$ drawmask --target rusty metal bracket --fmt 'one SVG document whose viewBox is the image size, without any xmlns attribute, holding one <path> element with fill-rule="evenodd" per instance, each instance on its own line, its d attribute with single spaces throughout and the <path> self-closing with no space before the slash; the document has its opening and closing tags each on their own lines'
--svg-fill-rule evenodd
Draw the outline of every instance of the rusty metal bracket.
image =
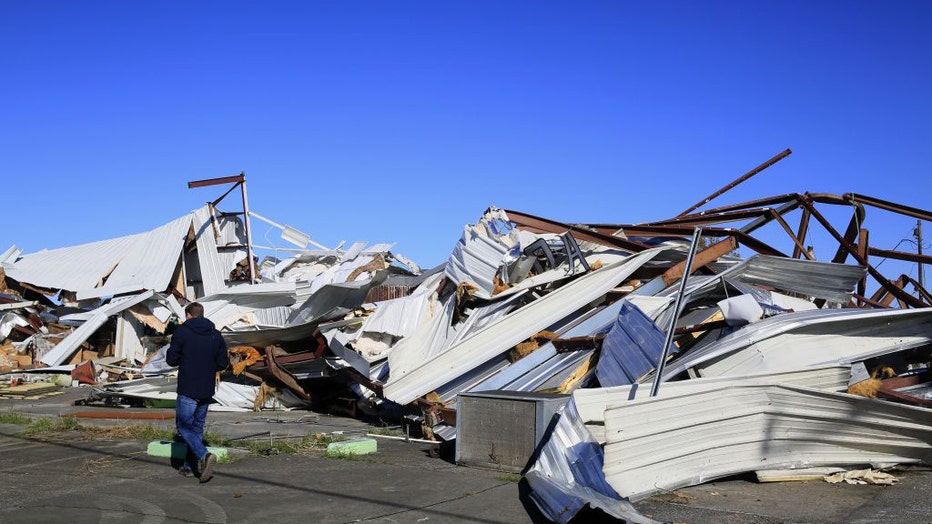
<svg viewBox="0 0 932 524">
<path fill-rule="evenodd" d="M 691 262 L 693 271 L 703 267 L 716 260 L 722 256 L 733 251 L 738 248 L 738 243 L 734 237 L 729 237 L 708 247 L 697 253 Z M 690 260 L 687 259 L 673 266 L 661 275 L 664 284 L 668 286 L 680 279 L 683 275 Z"/>
<path fill-rule="evenodd" d="M 510 221 L 514 223 L 518 228 L 534 232 L 562 234 L 568 231 L 572 232 L 575 238 L 611 247 L 615 247 L 636 253 L 646 250 L 650 247 L 644 244 L 608 234 L 599 233 L 579 226 L 562 223 L 512 210 L 504 210 Z"/>
<path fill-rule="evenodd" d="M 274 346 L 266 346 L 264 349 L 266 365 L 269 372 L 282 383 L 303 399 L 308 400 L 312 399 L 299 384 L 294 376 L 284 368 L 280 366 L 275 357 L 273 350 Z"/>
</svg>

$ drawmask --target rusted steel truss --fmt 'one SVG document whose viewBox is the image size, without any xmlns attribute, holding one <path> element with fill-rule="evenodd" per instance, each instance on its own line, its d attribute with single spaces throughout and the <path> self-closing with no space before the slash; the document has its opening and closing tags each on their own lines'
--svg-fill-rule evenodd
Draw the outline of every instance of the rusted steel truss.
<svg viewBox="0 0 932 524">
<path fill-rule="evenodd" d="M 859 283 L 853 297 L 857 305 L 863 307 L 890 307 L 895 299 L 899 307 L 929 307 L 932 303 L 932 295 L 917 282 L 906 275 L 893 279 L 884 276 L 871 261 L 871 256 L 880 259 L 893 259 L 922 264 L 932 264 L 932 256 L 876 248 L 868 245 L 869 231 L 865 227 L 868 207 L 919 220 L 932 221 L 932 212 L 855 193 L 839 195 L 819 193 L 789 193 L 687 214 L 655 222 L 635 224 L 566 224 L 513 211 L 505 211 L 517 227 L 537 232 L 563 233 L 570 230 L 575 237 L 608 246 L 637 251 L 647 248 L 647 238 L 688 238 L 697 226 L 703 227 L 703 237 L 720 240 L 698 253 L 699 260 L 708 263 L 742 245 L 760 254 L 816 260 L 805 241 L 814 223 L 821 227 L 837 242 L 830 262 L 845 263 L 850 258 L 858 264 L 866 267 L 868 275 L 879 285 L 879 289 L 871 298 L 866 297 L 867 279 Z M 775 222 L 786 235 L 792 249 L 789 255 L 754 235 L 758 229 Z M 851 216 L 842 233 L 831 223 L 822 211 L 823 206 L 841 206 L 851 208 Z M 673 265 L 663 276 L 668 285 L 682 276 L 682 269 Z M 801 214 L 795 229 L 787 219 L 787 214 L 799 210 Z M 904 290 L 908 284 L 914 286 L 917 296 Z"/>
</svg>

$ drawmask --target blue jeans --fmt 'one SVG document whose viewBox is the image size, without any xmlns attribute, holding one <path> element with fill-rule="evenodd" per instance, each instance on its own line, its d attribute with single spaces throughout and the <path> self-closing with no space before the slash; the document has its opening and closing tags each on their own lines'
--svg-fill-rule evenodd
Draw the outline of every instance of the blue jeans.
<svg viewBox="0 0 932 524">
<path fill-rule="evenodd" d="M 203 440 L 205 436 L 203 432 L 210 400 L 198 400 L 179 394 L 176 401 L 176 430 L 187 446 L 187 453 L 185 459 L 184 468 L 195 469 L 198 461 L 204 460 L 208 452 Z"/>
</svg>

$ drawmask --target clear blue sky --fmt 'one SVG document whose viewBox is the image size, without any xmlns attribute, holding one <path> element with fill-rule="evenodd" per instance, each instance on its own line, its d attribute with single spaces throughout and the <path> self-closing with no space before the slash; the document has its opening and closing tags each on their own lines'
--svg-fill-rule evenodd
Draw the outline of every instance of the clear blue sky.
<svg viewBox="0 0 932 524">
<path fill-rule="evenodd" d="M 463 230 L 491 204 L 570 222 L 639 222 L 671 217 L 783 149 L 792 148 L 794 154 L 716 201 L 715 205 L 792 192 L 863 193 L 921 208 L 931 208 L 929 162 L 932 134 L 932 1 L 783 1 L 681 2 L 587 1 L 352 2 L 131 2 L 6 0 L 0 13 L 0 149 L 4 218 L 0 233 L 0 252 L 13 243 L 30 252 L 147 231 L 217 198 L 227 187 L 187 189 L 187 181 L 246 173 L 250 207 L 256 212 L 309 233 L 315 241 L 332 246 L 341 240 L 395 243 L 395 249 L 427 268 L 446 259 Z M 889 228 L 887 248 L 909 234 L 915 222 L 871 223 L 868 228 Z M 257 222 L 256 242 L 276 233 Z"/>
</svg>

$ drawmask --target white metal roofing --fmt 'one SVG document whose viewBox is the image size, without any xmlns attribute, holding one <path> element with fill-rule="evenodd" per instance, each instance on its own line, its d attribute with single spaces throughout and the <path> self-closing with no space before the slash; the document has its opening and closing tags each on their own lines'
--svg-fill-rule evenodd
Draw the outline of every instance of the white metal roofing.
<svg viewBox="0 0 932 524">
<path fill-rule="evenodd" d="M 227 287 L 226 282 L 231 271 L 239 261 L 247 256 L 245 249 L 241 248 L 219 251 L 217 245 L 246 245 L 246 239 L 240 228 L 237 220 L 230 218 L 219 218 L 216 222 L 220 238 L 219 243 L 215 235 L 209 208 L 205 206 L 194 212 L 194 229 L 196 240 L 199 269 L 203 287 L 203 295 L 208 296 L 221 292 Z"/>
<path fill-rule="evenodd" d="M 817 298 L 822 298 L 841 303 L 848 302 L 855 285 L 866 275 L 867 270 L 865 266 L 851 265 L 774 256 L 756 255 L 727 272 L 730 278 L 735 278 L 747 284 L 768 286 Z"/>
<path fill-rule="evenodd" d="M 17 281 L 45 288 L 62 289 L 73 291 L 90 289 L 100 284 L 103 278 L 113 270 L 136 243 L 137 234 L 113 239 L 94 242 L 75 246 L 42 251 L 24 255 L 12 264 L 4 266 L 7 276 Z"/>
<path fill-rule="evenodd" d="M 465 226 L 462 237 L 456 245 L 445 267 L 445 274 L 455 283 L 467 282 L 477 287 L 476 296 L 485 299 L 490 299 L 494 288 L 493 280 L 499 267 L 511 249 L 521 247 L 516 228 L 501 232 L 494 224 L 506 224 L 508 219 L 502 210 L 493 209 L 488 212 L 474 225 Z"/>
<path fill-rule="evenodd" d="M 770 371 L 780 371 L 824 364 L 852 362 L 879 355 L 915 347 L 932 342 L 932 308 L 903 310 L 883 309 L 866 310 L 858 309 L 817 310 L 782 314 L 747 325 L 720 339 L 692 349 L 667 368 L 663 379 L 668 379 L 688 368 L 702 365 L 701 373 L 706 376 L 725 375 L 740 375 Z"/>
<path fill-rule="evenodd" d="M 500 319 L 513 309 L 514 302 L 520 295 L 514 295 L 492 302 L 471 311 L 466 319 L 453 325 L 455 296 L 449 297 L 425 324 L 409 336 L 402 339 L 393 347 L 388 357 L 391 376 L 406 374 L 456 346 L 457 342 L 467 338 L 472 333 L 476 333 L 486 326 Z"/>
<path fill-rule="evenodd" d="M 429 318 L 433 315 L 435 309 L 439 309 L 440 305 L 436 298 L 436 286 L 443 277 L 442 273 L 437 273 L 426 280 L 409 296 L 380 302 L 374 312 L 366 318 L 360 330 L 362 332 L 386 333 L 398 337 L 404 337 L 410 335 Z"/>
<path fill-rule="evenodd" d="M 151 231 L 133 236 L 133 244 L 128 247 L 104 285 L 91 290 L 77 289 L 77 299 L 111 296 L 126 290 L 150 289 L 161 292 L 167 289 L 170 285 L 172 277 L 179 264 L 185 237 L 191 227 L 192 215 L 187 215 Z"/>
<path fill-rule="evenodd" d="M 165 376 L 157 376 L 109 383 L 102 387 L 94 388 L 101 391 L 116 393 L 128 396 L 150 399 L 163 400 L 174 400 L 178 397 L 176 391 L 177 385 L 176 379 Z"/>
<path fill-rule="evenodd" d="M 724 377 L 700 378 L 662 383 L 658 390 L 658 397 L 685 395 L 718 387 L 729 387 L 741 385 L 783 383 L 803 386 L 830 391 L 845 391 L 848 385 L 851 369 L 849 365 L 834 365 L 829 366 L 775 373 L 768 373 L 736 377 Z M 573 393 L 576 408 L 582 421 L 601 445 L 605 443 L 604 424 L 604 412 L 607 407 L 620 404 L 630 400 L 649 398 L 650 384 L 633 384 L 612 387 L 576 389 Z"/>
<path fill-rule="evenodd" d="M 132 296 L 115 298 L 109 303 L 95 309 L 92 317 L 68 335 L 39 359 L 43 363 L 50 366 L 63 364 L 77 349 L 81 344 L 106 322 L 109 317 L 131 307 L 152 297 L 155 293 L 151 290 Z"/>
<path fill-rule="evenodd" d="M 474 391 L 496 390 L 535 391 L 556 372 L 577 361 L 579 357 L 572 353 L 578 353 L 588 356 L 593 351 L 578 351 L 558 353 L 552 342 L 546 342 L 530 354 L 511 364 L 499 372 L 488 377 L 469 390 Z M 564 331 L 559 332 L 561 338 L 566 338 L 590 335 L 607 330 L 615 320 L 622 305 L 622 301 L 617 301 L 601 309 L 585 312 Z M 448 397 L 443 394 L 444 401 Z"/>
<path fill-rule="evenodd" d="M 390 363 L 391 373 L 383 392 L 386 398 L 400 404 L 406 404 L 455 378 L 459 375 L 489 360 L 596 299 L 602 296 L 628 277 L 645 263 L 653 258 L 660 250 L 654 249 L 645 251 L 620 262 L 583 275 L 575 280 L 506 316 L 439 355 L 406 373 L 400 372 Z"/>
<path fill-rule="evenodd" d="M 700 296 L 723 279 L 752 285 L 760 285 L 841 303 L 847 302 L 856 284 L 866 273 L 866 268 L 862 266 L 831 263 L 762 255 L 756 255 L 738 263 L 719 274 L 710 276 L 694 275 L 689 278 L 686 294 Z M 674 294 L 678 291 L 677 286 L 668 286 L 660 295 L 666 296 Z"/>
<path fill-rule="evenodd" d="M 283 326 L 285 318 L 294 311 L 287 307 L 294 303 L 294 283 L 288 282 L 248 284 L 223 289 L 221 292 L 199 299 L 205 310 L 205 317 L 212 321 L 218 329 L 236 329 L 238 324 L 245 324 L 248 329 L 257 329 L 262 325 Z"/>
<path fill-rule="evenodd" d="M 0 264 L 4 264 L 4 268 L 8 264 L 14 263 L 18 259 L 22 252 L 21 248 L 20 250 L 15 244 L 10 246 L 7 250 L 0 254 Z"/>
<path fill-rule="evenodd" d="M 719 387 L 681 395 L 634 400 L 605 410 L 606 443 L 604 447 L 604 477 L 621 496 L 636 500 L 662 490 L 669 490 L 743 472 L 765 469 L 882 463 L 932 463 L 932 410 L 846 394 L 783 384 Z"/>
<path fill-rule="evenodd" d="M 230 271 L 245 254 L 245 249 L 219 253 L 209 212 L 206 206 L 148 232 L 24 255 L 13 263 L 3 265 L 7 275 L 14 280 L 45 288 L 62 289 L 76 292 L 78 298 L 96 298 L 144 289 L 163 291 L 169 287 L 180 260 L 185 237 L 193 224 L 197 236 L 199 268 L 206 295 L 224 290 Z M 239 242 L 246 244 L 235 218 L 222 218 L 217 221 L 222 245 Z"/>
<path fill-rule="evenodd" d="M 13 312 L 8 312 L 0 316 L 0 340 L 5 340 L 15 326 L 23 327 L 28 326 L 29 322 L 24 318 L 18 314 Z"/>
</svg>

